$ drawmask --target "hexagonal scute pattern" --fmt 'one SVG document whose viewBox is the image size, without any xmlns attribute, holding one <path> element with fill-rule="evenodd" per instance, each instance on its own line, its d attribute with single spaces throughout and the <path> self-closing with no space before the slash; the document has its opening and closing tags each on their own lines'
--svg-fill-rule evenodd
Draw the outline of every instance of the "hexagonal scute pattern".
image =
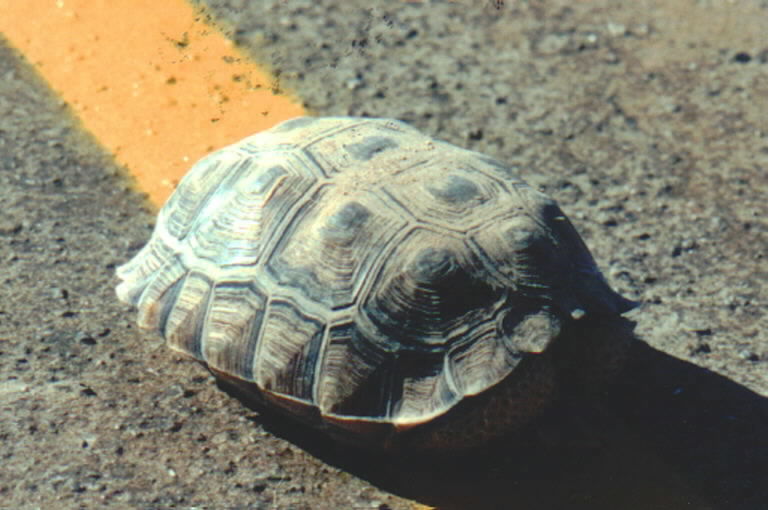
<svg viewBox="0 0 768 510">
<path fill-rule="evenodd" d="M 160 331 L 172 347 L 207 364 L 213 370 L 252 385 L 265 400 L 295 412 L 345 424 L 384 423 L 405 427 L 421 424 L 448 411 L 466 396 L 481 393 L 509 375 L 526 352 L 541 352 L 558 333 L 562 321 L 588 313 L 617 313 L 627 305 L 608 287 L 574 229 L 551 200 L 527 186 L 510 168 L 488 157 L 433 140 L 401 122 L 384 119 L 339 118 L 293 119 L 209 156 L 193 167 L 162 211 L 150 242 L 133 260 L 119 269 L 119 297 L 139 306 L 139 325 Z"/>
</svg>

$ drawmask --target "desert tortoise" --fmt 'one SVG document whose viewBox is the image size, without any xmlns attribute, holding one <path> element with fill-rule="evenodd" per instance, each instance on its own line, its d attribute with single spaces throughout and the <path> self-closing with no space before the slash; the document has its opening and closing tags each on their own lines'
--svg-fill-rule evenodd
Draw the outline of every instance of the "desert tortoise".
<svg viewBox="0 0 768 510">
<path fill-rule="evenodd" d="M 160 213 L 150 242 L 129 262 L 119 268 L 118 298 L 139 308 L 138 325 L 161 332 L 171 347 L 207 365 L 215 374 L 266 404 L 347 441 L 383 448 L 406 444 L 428 448 L 473 446 L 525 422 L 541 408 L 551 389 L 552 371 L 539 360 L 565 324 L 589 316 L 617 316 L 634 306 L 609 288 L 582 240 L 554 201 L 527 185 L 505 163 L 428 137 L 402 122 L 384 119 L 303 117 L 291 120 L 205 157 L 186 175 Z"/>
</svg>

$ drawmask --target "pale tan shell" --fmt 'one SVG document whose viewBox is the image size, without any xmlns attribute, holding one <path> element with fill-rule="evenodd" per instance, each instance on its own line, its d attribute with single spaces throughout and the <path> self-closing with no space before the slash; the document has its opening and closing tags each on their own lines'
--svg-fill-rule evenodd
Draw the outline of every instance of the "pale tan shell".
<svg viewBox="0 0 768 510">
<path fill-rule="evenodd" d="M 322 426 L 329 423 L 362 433 L 379 423 L 403 429 L 424 423 L 447 412 L 465 397 L 483 392 L 509 375 L 525 353 L 544 351 L 564 322 L 592 314 L 620 314 L 632 306 L 608 287 L 583 242 L 555 202 L 522 181 L 509 167 L 489 157 L 426 137 L 402 122 L 383 119 L 341 118 L 298 118 L 220 150 L 195 165 L 161 211 L 151 240 L 133 260 L 118 269 L 120 299 L 138 306 L 140 327 L 158 330 L 173 348 L 204 362 L 217 373 L 254 390 L 263 400 Z"/>
</svg>

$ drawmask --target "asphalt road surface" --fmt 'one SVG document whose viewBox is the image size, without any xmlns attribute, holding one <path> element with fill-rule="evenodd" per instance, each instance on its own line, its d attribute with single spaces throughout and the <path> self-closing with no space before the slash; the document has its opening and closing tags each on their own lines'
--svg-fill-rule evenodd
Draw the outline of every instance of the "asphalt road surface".
<svg viewBox="0 0 768 510">
<path fill-rule="evenodd" d="M 210 2 L 210 13 L 234 40 L 272 68 L 280 84 L 295 90 L 312 113 L 396 117 L 446 141 L 487 153 L 517 166 L 522 177 L 555 197 L 583 235 L 611 283 L 624 294 L 645 303 L 633 316 L 639 341 L 618 380 L 591 396 L 565 390 L 550 412 L 524 434 L 477 458 L 403 463 L 351 453 L 247 407 L 220 390 L 202 367 L 171 354 L 157 337 L 136 331 L 135 312 L 114 299 L 114 268 L 132 256 L 149 237 L 154 216 L 140 194 L 131 189 L 108 154 L 87 135 L 21 56 L 0 39 L 0 463 L 0 506 L 8 508 L 124 508 L 405 509 L 417 503 L 445 509 L 768 509 L 768 502 L 768 176 L 768 4 L 759 1 L 517 2 L 395 2 L 267 0 L 256 2 Z"/>
</svg>

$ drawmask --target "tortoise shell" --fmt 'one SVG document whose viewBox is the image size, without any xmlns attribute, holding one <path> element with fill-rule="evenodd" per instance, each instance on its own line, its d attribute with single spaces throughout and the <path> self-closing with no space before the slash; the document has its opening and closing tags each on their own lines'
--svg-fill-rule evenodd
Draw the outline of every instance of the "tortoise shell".
<svg viewBox="0 0 768 510">
<path fill-rule="evenodd" d="M 427 137 L 402 122 L 384 119 L 303 117 L 286 122 L 205 157 L 190 170 L 161 211 L 151 240 L 131 261 L 119 268 L 118 298 L 139 308 L 139 326 L 160 331 L 171 348 L 203 362 L 215 373 L 254 393 L 260 400 L 317 426 L 348 431 L 363 438 L 384 426 L 396 432 L 424 424 L 446 414 L 465 398 L 483 393 L 509 376 L 524 356 L 545 351 L 565 322 L 591 315 L 618 315 L 633 306 L 609 288 L 584 243 L 555 202 L 522 181 L 510 167 L 492 158 Z"/>
</svg>

